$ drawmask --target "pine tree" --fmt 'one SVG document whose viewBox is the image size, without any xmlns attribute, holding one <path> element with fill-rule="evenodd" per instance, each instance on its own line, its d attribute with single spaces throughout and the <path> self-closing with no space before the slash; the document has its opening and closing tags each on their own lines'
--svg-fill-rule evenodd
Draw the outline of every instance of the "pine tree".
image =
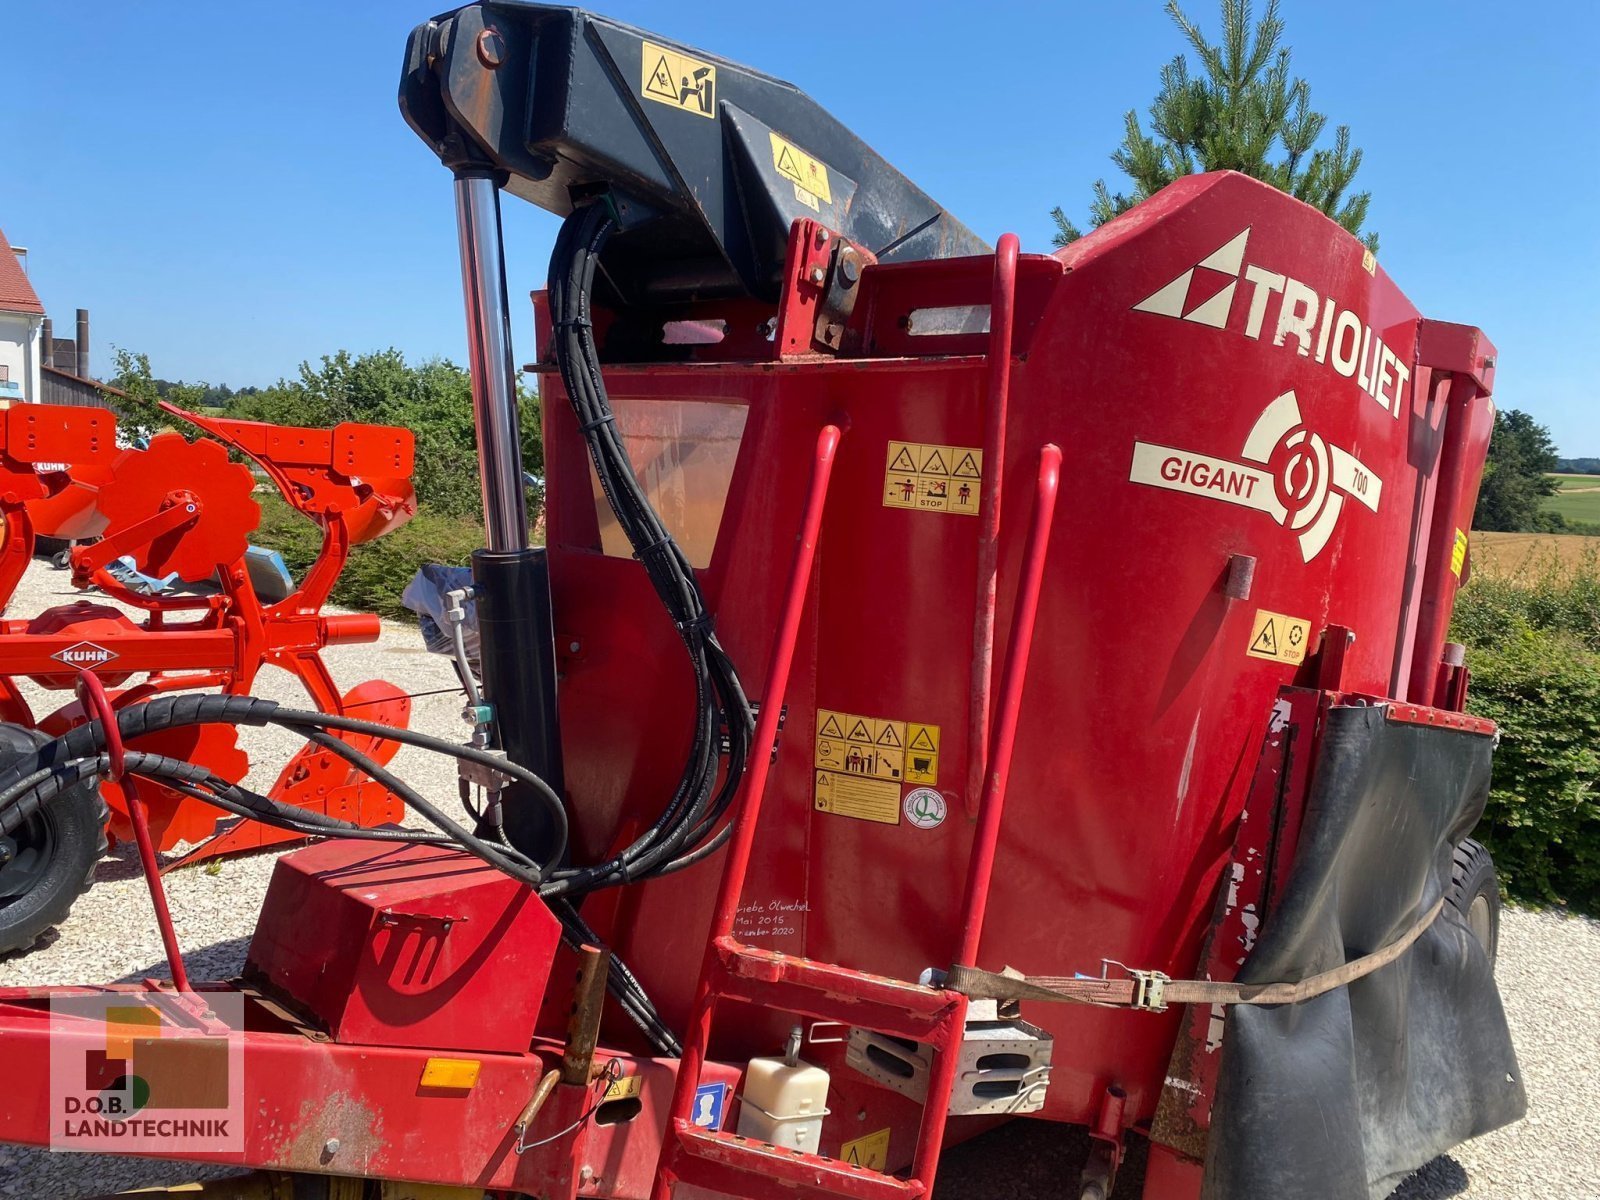
<svg viewBox="0 0 1600 1200">
<path fill-rule="evenodd" d="M 1346 195 L 1362 161 L 1362 150 L 1351 148 L 1349 127 L 1337 126 L 1331 148 L 1315 146 L 1327 127 L 1328 117 L 1311 109 L 1309 84 L 1290 74 L 1290 49 L 1280 45 L 1285 30 L 1278 0 L 1269 0 L 1260 21 L 1254 21 L 1251 0 L 1221 0 L 1222 40 L 1213 45 L 1173 0 L 1166 7 L 1192 49 L 1204 74 L 1195 78 L 1183 53 L 1161 69 L 1161 88 L 1150 110 L 1151 133 L 1146 133 L 1135 111 L 1127 112 L 1125 139 L 1110 158 L 1132 181 L 1131 193 L 1111 192 L 1104 180 L 1096 181 L 1089 220 L 1096 228 L 1179 178 L 1197 171 L 1234 170 L 1256 177 L 1319 209 L 1357 237 L 1361 236 L 1370 201 L 1368 191 Z M 1059 206 L 1051 214 L 1057 226 L 1055 245 L 1067 245 L 1082 234 Z M 1378 236 L 1369 232 L 1362 240 L 1376 253 Z"/>
</svg>

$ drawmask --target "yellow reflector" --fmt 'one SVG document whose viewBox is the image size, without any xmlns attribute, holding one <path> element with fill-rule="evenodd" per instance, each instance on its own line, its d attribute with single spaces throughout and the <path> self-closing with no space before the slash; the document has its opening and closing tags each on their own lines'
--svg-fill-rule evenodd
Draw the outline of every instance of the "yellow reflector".
<svg viewBox="0 0 1600 1200">
<path fill-rule="evenodd" d="M 473 1088 L 478 1081 L 481 1065 L 479 1060 L 448 1058 L 429 1058 L 425 1063 L 420 1082 L 421 1087 L 465 1090 Z"/>
</svg>

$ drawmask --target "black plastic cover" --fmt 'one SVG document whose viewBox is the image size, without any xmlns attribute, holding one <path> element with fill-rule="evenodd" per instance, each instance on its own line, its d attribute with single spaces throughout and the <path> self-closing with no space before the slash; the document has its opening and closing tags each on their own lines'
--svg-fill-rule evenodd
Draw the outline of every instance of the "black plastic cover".
<svg viewBox="0 0 1600 1200">
<path fill-rule="evenodd" d="M 790 227 L 796 218 L 813 218 L 888 262 L 989 253 L 986 245 L 798 88 L 722 58 L 581 10 L 509 0 L 467 6 L 417 27 L 409 41 L 398 100 L 408 124 L 455 170 L 481 168 L 505 175 L 505 190 L 563 217 L 585 196 L 605 195 L 622 226 L 602 253 L 602 287 L 611 303 L 633 304 L 739 295 L 775 300 Z"/>
<path fill-rule="evenodd" d="M 1408 1174 L 1456 1144 L 1521 1118 L 1527 1104 L 1490 962 L 1460 916 L 1449 903 L 1419 941 L 1397 961 L 1347 986 L 1301 1004 L 1229 1010 L 1205 1174 L 1204 1200 L 1381 1200 Z M 1450 886 L 1453 847 L 1476 825 L 1488 794 L 1492 740 L 1487 736 L 1389 720 L 1383 707 L 1330 709 L 1299 846 L 1282 896 L 1238 978 L 1248 982 L 1296 981 L 1383 948 L 1413 925 Z"/>
</svg>

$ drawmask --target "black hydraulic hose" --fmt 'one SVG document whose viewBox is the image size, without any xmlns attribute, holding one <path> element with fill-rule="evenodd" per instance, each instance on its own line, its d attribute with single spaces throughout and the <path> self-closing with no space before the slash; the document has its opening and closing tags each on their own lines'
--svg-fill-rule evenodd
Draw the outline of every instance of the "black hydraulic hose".
<svg viewBox="0 0 1600 1200">
<path fill-rule="evenodd" d="M 605 495 L 623 531 L 686 646 L 695 678 L 694 730 L 689 757 L 678 786 L 665 808 L 634 842 L 606 863 L 557 873 L 554 885 L 575 893 L 610 883 L 650 877 L 678 863 L 680 868 L 704 857 L 696 852 L 730 804 L 746 765 L 753 720 L 735 670 L 717 641 L 693 569 L 648 502 L 620 440 L 602 378 L 593 335 L 590 300 L 600 250 L 613 227 L 605 207 L 594 205 L 574 213 L 564 224 L 552 259 L 550 291 L 556 360 Z M 718 788 L 718 741 L 725 723 L 729 742 L 727 768 Z"/>
</svg>

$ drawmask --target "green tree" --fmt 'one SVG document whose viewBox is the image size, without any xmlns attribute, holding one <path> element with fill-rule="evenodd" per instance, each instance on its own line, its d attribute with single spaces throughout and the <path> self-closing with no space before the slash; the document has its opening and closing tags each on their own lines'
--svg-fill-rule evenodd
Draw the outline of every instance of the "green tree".
<svg viewBox="0 0 1600 1200">
<path fill-rule="evenodd" d="M 166 400 L 182 408 L 193 410 L 201 405 L 209 386 L 203 383 L 192 385 L 158 380 L 153 377 L 148 356 L 113 346 L 115 371 L 108 385 L 117 391 L 102 391 L 103 400 L 118 416 L 122 431 L 133 437 L 148 438 L 157 430 L 175 425 L 178 421 L 159 407 L 159 401 Z"/>
<path fill-rule="evenodd" d="M 1472 527 L 1488 531 L 1536 531 L 1561 527 L 1560 516 L 1543 511 L 1543 500 L 1557 491 L 1557 482 L 1550 475 L 1559 460 L 1548 429 L 1537 423 L 1530 414 L 1515 409 L 1497 412 Z"/>
<path fill-rule="evenodd" d="M 1194 77 L 1183 53 L 1161 69 L 1161 88 L 1150 110 L 1151 133 L 1146 133 L 1135 111 L 1127 112 L 1125 140 L 1110 158 L 1132 180 L 1131 192 L 1111 192 L 1104 180 L 1096 181 L 1089 219 L 1096 228 L 1183 176 L 1199 171 L 1234 170 L 1260 179 L 1322 211 L 1354 235 L 1361 236 L 1370 201 L 1370 192 L 1348 194 L 1363 155 L 1351 146 L 1349 127 L 1337 126 L 1331 147 L 1316 147 L 1328 124 L 1327 116 L 1311 109 L 1309 84 L 1290 74 L 1290 49 L 1281 45 L 1284 29 L 1278 0 L 1269 0 L 1260 21 L 1254 21 L 1251 0 L 1221 0 L 1222 36 L 1214 45 L 1173 0 L 1165 7 L 1197 57 L 1203 74 Z M 1064 247 L 1082 235 L 1060 206 L 1051 215 L 1057 226 L 1054 243 Z M 1376 253 L 1379 237 L 1370 232 L 1362 240 Z"/>
</svg>

